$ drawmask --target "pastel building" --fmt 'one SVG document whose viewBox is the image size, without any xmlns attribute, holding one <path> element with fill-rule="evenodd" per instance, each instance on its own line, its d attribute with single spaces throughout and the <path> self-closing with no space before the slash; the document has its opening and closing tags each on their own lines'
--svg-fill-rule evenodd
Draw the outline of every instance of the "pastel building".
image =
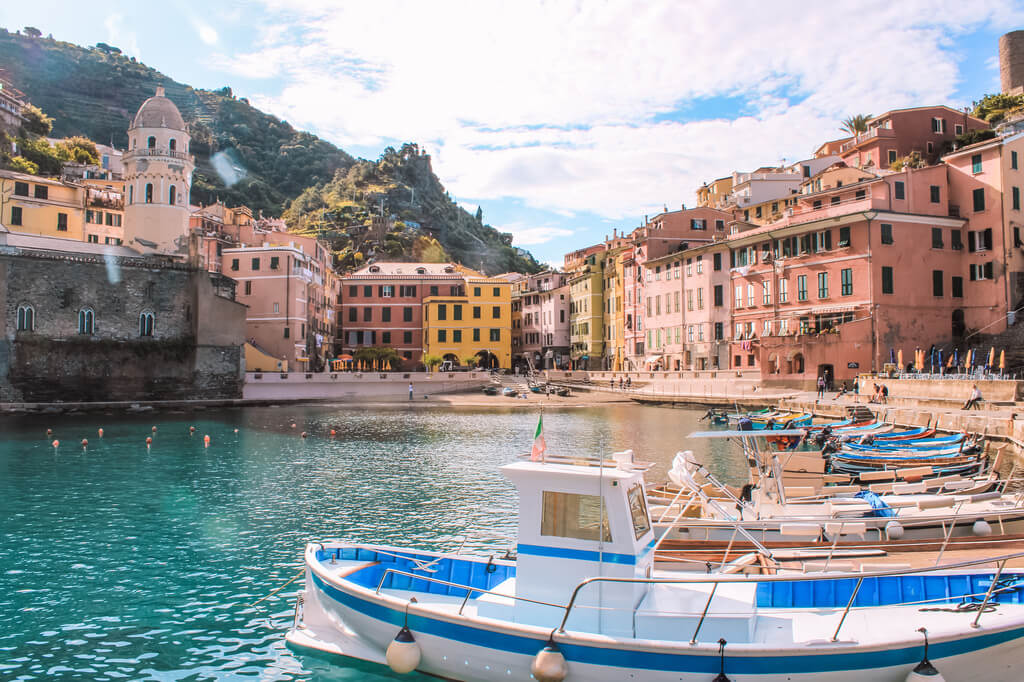
<svg viewBox="0 0 1024 682">
<path fill-rule="evenodd" d="M 470 271 L 452 263 L 374 262 L 340 277 L 340 304 L 338 308 L 341 332 L 340 353 L 351 355 L 362 347 L 386 347 L 395 349 L 403 359 L 405 368 L 412 369 L 421 363 L 425 345 L 424 334 L 424 302 L 427 298 L 444 296 L 456 298 L 465 296 L 465 273 Z"/>
<path fill-rule="evenodd" d="M 84 211 L 83 207 L 85 191 L 81 185 L 57 178 L 30 175 L 7 170 L 0 170 L 0 194 L 3 198 L 3 214 L 0 218 L 0 225 L 18 232 L 85 241 Z"/>
<path fill-rule="evenodd" d="M 568 279 L 570 294 L 570 356 L 574 369 L 603 369 L 605 341 L 604 322 L 604 296 L 603 292 L 605 257 L 605 248 L 602 244 L 595 247 L 591 247 L 583 258 L 570 263 L 567 256 Z"/>
<path fill-rule="evenodd" d="M 793 215 L 771 225 L 734 234 L 729 240 L 733 312 L 732 368 L 760 368 L 764 381 L 811 388 L 819 375 L 834 381 L 851 380 L 861 371 L 880 370 L 894 350 L 903 349 L 909 358 L 915 348 L 942 343 L 957 333 L 955 322 L 964 316 L 966 296 L 982 294 L 965 283 L 964 240 L 965 219 L 949 216 L 949 186 L 944 165 L 882 176 L 801 195 Z"/>
<path fill-rule="evenodd" d="M 840 145 L 839 155 L 850 166 L 887 169 L 898 160 L 915 153 L 928 163 L 935 163 L 941 155 L 951 150 L 956 137 L 970 131 L 987 129 L 989 124 L 964 112 L 945 106 L 928 106 L 893 110 L 872 118 L 867 123 L 867 131 L 849 139 Z"/>
<path fill-rule="evenodd" d="M 565 273 L 547 270 L 524 278 L 519 295 L 521 325 L 520 329 L 521 345 L 519 353 L 526 366 L 535 369 L 560 369 L 569 366 L 570 346 L 570 293 Z"/>
<path fill-rule="evenodd" d="M 455 365 L 465 364 L 491 369 L 512 367 L 511 344 L 512 335 L 511 316 L 511 282 L 501 277 L 488 277 L 465 269 L 464 279 L 447 293 L 432 293 L 423 299 L 423 354 L 436 356 Z"/>
<path fill-rule="evenodd" d="M 1024 303 L 1024 212 L 1022 206 L 1024 187 L 1024 133 L 1011 129 L 1005 135 L 962 148 L 942 158 L 948 169 L 950 185 L 950 211 L 969 220 L 964 240 L 965 269 L 968 305 L 963 308 L 963 325 L 971 329 L 981 329 L 993 315 L 992 306 L 996 304 L 1012 323 L 1018 316 L 1016 312 Z M 999 323 L 994 331 L 999 331 L 1003 325 Z M 985 328 L 986 333 L 991 333 L 993 328 Z"/>
</svg>

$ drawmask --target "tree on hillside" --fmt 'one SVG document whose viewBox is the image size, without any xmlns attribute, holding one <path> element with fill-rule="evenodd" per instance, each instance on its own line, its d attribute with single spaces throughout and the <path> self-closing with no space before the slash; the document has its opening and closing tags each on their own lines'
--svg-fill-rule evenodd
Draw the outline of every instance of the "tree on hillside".
<svg viewBox="0 0 1024 682">
<path fill-rule="evenodd" d="M 1008 112 L 1024 108 L 1024 95 L 1013 95 L 1004 93 L 984 95 L 980 101 L 974 103 L 972 115 L 993 124 L 997 123 L 1003 119 Z"/>
<path fill-rule="evenodd" d="M 867 131 L 867 123 L 873 117 L 869 114 L 856 114 L 844 120 L 840 129 L 852 135 L 856 135 Z"/>
<path fill-rule="evenodd" d="M 45 136 L 51 133 L 53 125 L 53 118 L 49 117 L 38 107 L 31 104 L 27 104 L 22 111 L 25 122 L 23 125 L 24 130 L 28 133 L 36 135 Z"/>
<path fill-rule="evenodd" d="M 94 142 L 83 136 L 75 136 L 66 138 L 55 145 L 57 154 L 62 160 L 67 161 L 84 164 L 99 165 L 100 161 L 98 151 Z"/>
<path fill-rule="evenodd" d="M 42 36 L 42 32 L 37 28 L 30 26 L 26 26 L 23 30 L 26 35 L 32 38 L 38 38 Z"/>
</svg>

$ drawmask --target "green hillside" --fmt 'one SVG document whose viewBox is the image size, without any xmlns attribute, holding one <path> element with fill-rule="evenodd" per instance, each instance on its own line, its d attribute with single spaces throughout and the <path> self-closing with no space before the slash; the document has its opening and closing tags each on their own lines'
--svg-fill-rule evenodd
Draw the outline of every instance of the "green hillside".
<svg viewBox="0 0 1024 682">
<path fill-rule="evenodd" d="M 483 224 L 452 202 L 424 156 L 402 159 L 391 149 L 375 162 L 356 159 L 330 143 L 252 107 L 227 87 L 213 91 L 194 89 L 122 54 L 116 47 L 102 44 L 89 48 L 45 37 L 33 37 L 0 28 L 0 68 L 25 97 L 54 119 L 53 137 L 85 136 L 97 142 L 126 148 L 129 121 L 142 102 L 162 84 L 189 124 L 197 166 L 190 201 L 207 204 L 219 199 L 230 205 L 244 204 L 268 216 L 284 215 L 290 227 L 307 232 L 313 229 L 335 242 L 345 265 L 373 255 L 412 260 L 418 257 L 448 257 L 491 273 L 508 270 L 532 272 L 540 267 L 529 253 L 511 246 L 511 237 Z M 381 240 L 352 240 L 350 233 L 382 208 L 387 216 L 395 215 L 394 233 Z M 435 237 L 445 252 L 429 243 Z"/>
</svg>

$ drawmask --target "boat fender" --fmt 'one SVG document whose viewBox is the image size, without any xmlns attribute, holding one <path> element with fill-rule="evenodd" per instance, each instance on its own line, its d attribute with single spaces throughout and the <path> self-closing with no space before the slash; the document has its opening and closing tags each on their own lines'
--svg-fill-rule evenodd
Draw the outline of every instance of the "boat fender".
<svg viewBox="0 0 1024 682">
<path fill-rule="evenodd" d="M 904 535 L 904 527 L 897 521 L 893 520 L 888 522 L 885 527 L 885 532 L 887 540 L 900 540 Z"/>
<path fill-rule="evenodd" d="M 421 650 L 407 626 L 403 626 L 394 639 L 387 647 L 385 657 L 387 665 L 396 673 L 403 674 L 411 672 L 417 668 L 421 659 Z"/>
<path fill-rule="evenodd" d="M 974 522 L 972 529 L 975 536 L 984 537 L 990 536 L 992 533 L 992 529 L 989 523 L 983 519 L 979 519 Z"/>
<path fill-rule="evenodd" d="M 485 568 L 486 573 L 491 574 L 496 573 L 497 567 L 493 561 L 495 556 L 490 555 L 487 564 Z"/>
<path fill-rule="evenodd" d="M 944 678 L 928 659 L 928 645 L 927 632 L 926 628 L 922 627 L 917 630 L 925 636 L 925 647 L 923 659 L 914 669 L 910 671 L 905 679 L 908 682 L 945 682 Z"/>
<path fill-rule="evenodd" d="M 548 642 L 536 656 L 531 664 L 531 673 L 538 682 L 562 682 L 568 676 L 568 666 L 564 656 L 553 640 L 549 638 Z"/>
</svg>

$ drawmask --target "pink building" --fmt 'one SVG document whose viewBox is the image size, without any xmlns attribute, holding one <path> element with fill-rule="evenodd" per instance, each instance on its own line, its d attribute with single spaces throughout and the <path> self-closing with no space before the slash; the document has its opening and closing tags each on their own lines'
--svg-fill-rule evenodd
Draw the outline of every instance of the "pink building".
<svg viewBox="0 0 1024 682">
<path fill-rule="evenodd" d="M 683 368 L 683 350 L 685 339 L 682 331 L 683 321 L 683 263 L 686 259 L 685 252 L 677 252 L 647 261 L 644 268 L 644 305 L 642 313 L 645 329 L 645 342 L 646 356 L 642 361 L 643 368 L 658 370 L 678 370 Z"/>
<path fill-rule="evenodd" d="M 893 162 L 916 152 L 928 163 L 936 163 L 941 155 L 952 149 L 953 142 L 957 136 L 972 130 L 983 130 L 989 128 L 989 123 L 952 108 L 943 105 L 892 110 L 869 120 L 867 131 L 852 138 L 840 145 L 840 156 L 848 165 L 862 167 L 889 168 Z"/>
<path fill-rule="evenodd" d="M 394 348 L 402 357 L 406 368 L 412 368 L 420 363 L 423 351 L 423 301 L 429 296 L 465 296 L 465 270 L 452 263 L 420 263 L 382 262 L 368 265 L 340 278 L 341 292 L 340 321 L 343 331 L 340 345 L 342 353 L 350 355 L 360 348 L 377 346 Z"/>
<path fill-rule="evenodd" d="M 944 343 L 963 331 L 956 321 L 964 317 L 965 302 L 987 294 L 966 279 L 965 219 L 949 216 L 949 186 L 944 165 L 902 172 L 802 195 L 794 214 L 775 224 L 733 235 L 728 244 L 731 248 L 733 323 L 732 367 L 760 368 L 765 381 L 811 388 L 819 374 L 838 381 L 853 379 L 859 371 L 878 370 L 889 361 L 890 351 L 903 350 L 905 359 L 912 357 L 914 349 Z M 979 322 L 992 323 L 1001 312 L 979 313 Z"/>
<path fill-rule="evenodd" d="M 570 361 L 570 297 L 566 274 L 548 270 L 527 277 L 520 288 L 520 308 L 521 318 L 519 359 L 534 369 L 557 369 L 567 367 Z"/>
</svg>

